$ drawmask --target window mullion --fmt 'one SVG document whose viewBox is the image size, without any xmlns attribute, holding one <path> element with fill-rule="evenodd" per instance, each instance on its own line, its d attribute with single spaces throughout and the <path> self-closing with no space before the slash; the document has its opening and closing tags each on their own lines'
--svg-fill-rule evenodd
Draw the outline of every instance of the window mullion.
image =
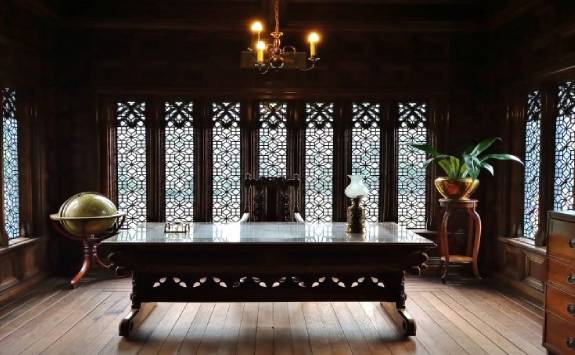
<svg viewBox="0 0 575 355">
<path fill-rule="evenodd" d="M 8 234 L 5 227 L 5 213 L 4 208 L 1 208 L 0 215 L 0 247 L 8 245 Z M 4 136 L 3 132 L 4 127 L 3 120 L 4 114 L 4 99 L 5 101 L 4 87 L 0 86 L 0 104 L 0 137 Z M 3 170 L 5 169 L 0 169 L 0 202 L 3 207 L 4 195 L 4 177 Z M 0 147 L 2 147 L 0 150 L 0 167 L 3 167 L 4 162 L 3 155 L 3 138 L 0 142 Z"/>
<path fill-rule="evenodd" d="M 388 181 L 383 183 L 384 199 L 382 212 L 384 221 L 390 221 L 397 222 L 397 211 L 398 207 L 397 190 L 397 159 L 398 149 L 397 140 L 398 102 L 383 102 L 384 119 L 383 124 L 383 149 L 381 153 L 384 175 Z"/>
</svg>

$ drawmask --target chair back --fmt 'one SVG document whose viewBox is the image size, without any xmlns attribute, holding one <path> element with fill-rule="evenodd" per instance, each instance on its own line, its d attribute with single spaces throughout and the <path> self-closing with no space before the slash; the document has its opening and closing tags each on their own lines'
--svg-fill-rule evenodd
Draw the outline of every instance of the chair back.
<svg viewBox="0 0 575 355">
<path fill-rule="evenodd" d="M 248 220 L 253 222 L 260 221 L 285 221 L 292 222 L 301 220 L 299 213 L 299 192 L 300 182 L 298 174 L 292 178 L 280 177 L 262 177 L 255 179 L 248 174 L 244 182 L 247 192 L 247 197 L 245 205 L 245 214 L 248 213 Z"/>
</svg>

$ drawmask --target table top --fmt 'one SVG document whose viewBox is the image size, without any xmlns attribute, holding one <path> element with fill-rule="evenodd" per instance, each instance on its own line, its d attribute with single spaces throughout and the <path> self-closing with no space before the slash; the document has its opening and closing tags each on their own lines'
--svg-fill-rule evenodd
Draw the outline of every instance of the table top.
<svg viewBox="0 0 575 355">
<path fill-rule="evenodd" d="M 411 231 L 392 222 L 368 224 L 364 235 L 346 233 L 347 224 L 343 222 L 323 223 L 264 222 L 230 223 L 225 224 L 196 222 L 189 225 L 189 230 L 184 233 L 168 233 L 164 231 L 165 224 L 148 222 L 134 228 L 122 231 L 117 235 L 105 240 L 102 244 L 114 245 L 125 244 L 184 243 L 219 244 L 237 243 L 246 244 L 280 244 L 284 243 L 293 244 L 342 243 L 415 245 L 425 247 L 435 246 L 433 242 Z"/>
</svg>

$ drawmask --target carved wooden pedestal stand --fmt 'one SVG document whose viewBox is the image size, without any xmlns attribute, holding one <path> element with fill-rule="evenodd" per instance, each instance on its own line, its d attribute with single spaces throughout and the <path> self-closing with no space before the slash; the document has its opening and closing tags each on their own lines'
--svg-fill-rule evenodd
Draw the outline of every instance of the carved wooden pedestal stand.
<svg viewBox="0 0 575 355">
<path fill-rule="evenodd" d="M 97 249 L 101 241 L 117 234 L 125 219 L 125 215 L 118 215 L 118 221 L 113 228 L 99 235 L 91 235 L 87 234 L 84 236 L 77 236 L 66 231 L 62 226 L 60 217 L 56 215 L 51 216 L 52 221 L 55 228 L 60 234 L 68 238 L 81 241 L 83 245 L 83 263 L 79 271 L 70 282 L 70 287 L 75 288 L 84 276 L 89 272 L 93 265 L 99 266 L 105 269 L 109 269 L 110 265 L 106 264 L 99 258 Z"/>
<path fill-rule="evenodd" d="M 439 232 L 439 238 L 441 258 L 441 278 L 443 283 L 445 283 L 450 263 L 467 264 L 471 264 L 473 273 L 478 278 L 480 278 L 477 262 L 480 244 L 481 234 L 481 220 L 479 214 L 476 212 L 477 200 L 461 200 L 439 199 L 440 205 L 444 210 L 441 226 Z M 461 210 L 466 212 L 468 217 L 468 236 L 465 255 L 451 255 L 449 251 L 448 236 L 448 225 L 450 217 L 456 210 Z"/>
</svg>

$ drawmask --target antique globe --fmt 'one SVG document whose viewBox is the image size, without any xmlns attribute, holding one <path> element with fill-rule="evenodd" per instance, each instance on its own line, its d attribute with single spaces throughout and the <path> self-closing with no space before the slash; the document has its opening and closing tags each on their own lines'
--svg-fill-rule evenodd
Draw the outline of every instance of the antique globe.
<svg viewBox="0 0 575 355">
<path fill-rule="evenodd" d="M 58 219 L 65 230 L 72 235 L 80 237 L 93 236 L 97 236 L 106 232 L 112 229 L 118 220 L 118 212 L 115 204 L 102 194 L 93 192 L 84 192 L 75 195 L 66 200 L 60 208 L 58 215 Z"/>
</svg>

